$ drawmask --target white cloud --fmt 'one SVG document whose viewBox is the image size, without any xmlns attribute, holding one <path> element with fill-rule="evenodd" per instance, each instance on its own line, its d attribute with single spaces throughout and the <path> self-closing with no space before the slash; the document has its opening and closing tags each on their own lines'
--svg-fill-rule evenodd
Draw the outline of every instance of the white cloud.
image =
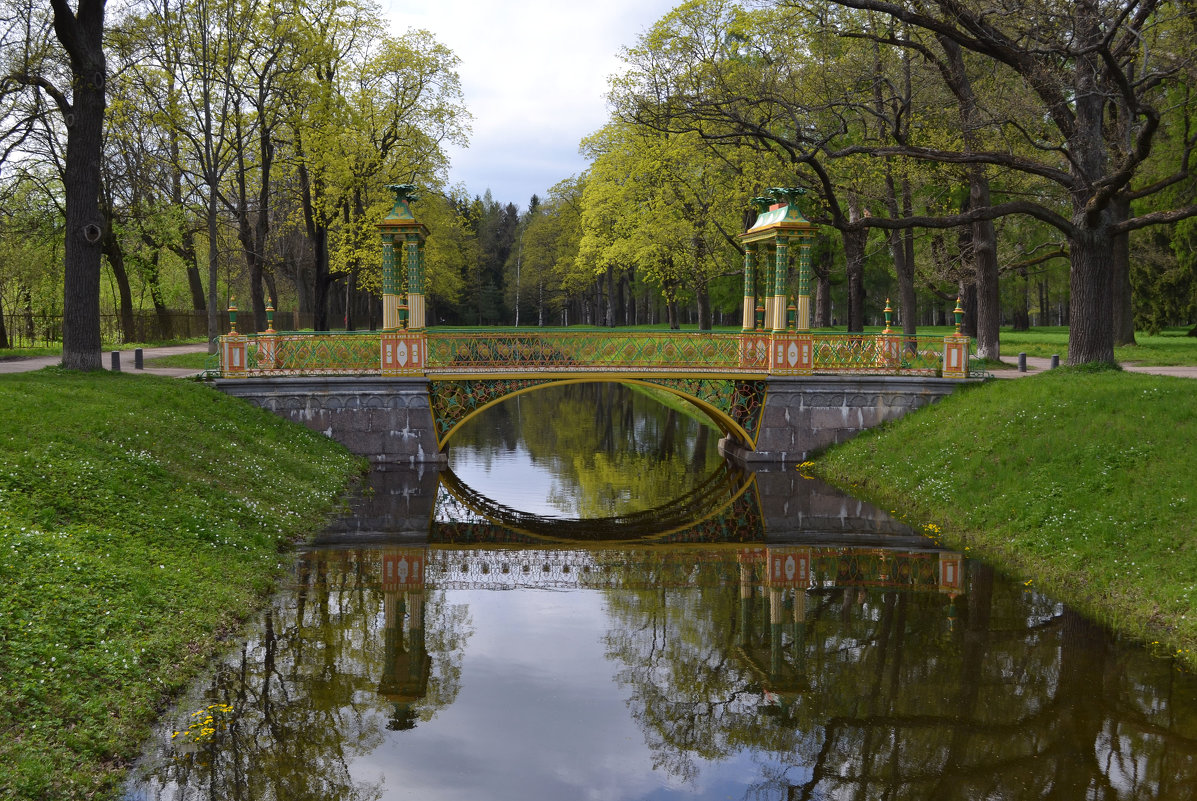
<svg viewBox="0 0 1197 801">
<path fill-rule="evenodd" d="M 452 149 L 451 181 L 464 183 L 472 195 L 491 189 L 495 199 L 524 206 L 532 193 L 544 194 L 551 185 L 585 168 L 585 160 L 576 152 L 581 139 L 601 126 L 609 118 L 605 99 L 608 77 L 620 69 L 619 50 L 635 43 L 639 35 L 673 7 L 677 0 L 607 0 L 601 3 L 579 3 L 568 0 L 513 0 L 507 3 L 482 0 L 388 0 L 383 7 L 397 34 L 409 28 L 426 28 L 461 59 L 459 70 L 466 102 L 474 117 L 470 149 Z"/>
</svg>

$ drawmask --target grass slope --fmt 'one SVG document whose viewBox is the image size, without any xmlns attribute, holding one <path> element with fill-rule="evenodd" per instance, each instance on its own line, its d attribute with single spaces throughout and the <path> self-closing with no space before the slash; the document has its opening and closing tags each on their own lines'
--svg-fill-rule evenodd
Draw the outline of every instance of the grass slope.
<svg viewBox="0 0 1197 801">
<path fill-rule="evenodd" d="M 932 534 L 941 531 L 946 542 L 994 564 L 1118 628 L 1181 657 L 1191 665 L 1197 663 L 1197 526 L 1197 381 L 1108 371 L 1061 369 L 1039 376 L 972 387 L 886 427 L 869 432 L 821 456 L 813 468 L 817 473 L 880 503 Z"/>
<path fill-rule="evenodd" d="M 152 722 L 262 600 L 283 566 L 280 552 L 294 538 L 319 527 L 361 462 L 331 441 L 195 383 L 107 372 L 83 375 L 49 370 L 0 378 L 0 681 L 5 701 L 0 707 L 0 799 L 117 797 L 129 762 L 136 757 Z"/>
</svg>

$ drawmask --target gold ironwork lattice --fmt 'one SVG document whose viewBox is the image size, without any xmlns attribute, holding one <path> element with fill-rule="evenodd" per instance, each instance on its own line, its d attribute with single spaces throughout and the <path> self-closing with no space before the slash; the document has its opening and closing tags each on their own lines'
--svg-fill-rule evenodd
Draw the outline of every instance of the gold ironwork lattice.
<svg viewBox="0 0 1197 801">
<path fill-rule="evenodd" d="M 428 372 L 451 372 L 517 370 L 535 371 L 674 370 L 681 372 L 727 372 L 764 371 L 763 361 L 756 359 L 744 365 L 741 353 L 741 335 L 720 333 L 535 331 L 531 332 L 469 332 L 429 333 Z"/>
</svg>

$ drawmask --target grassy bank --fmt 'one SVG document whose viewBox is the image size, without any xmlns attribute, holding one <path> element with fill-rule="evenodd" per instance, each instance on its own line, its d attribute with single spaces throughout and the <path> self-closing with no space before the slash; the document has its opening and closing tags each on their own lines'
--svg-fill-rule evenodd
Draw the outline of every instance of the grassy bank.
<svg viewBox="0 0 1197 801">
<path fill-rule="evenodd" d="M 821 456 L 813 469 L 819 474 L 881 504 L 929 532 L 941 531 L 944 544 L 964 549 L 1116 627 L 1197 666 L 1197 447 L 1197 381 L 1109 371 L 1095 372 L 1062 369 L 1034 377 L 974 386 L 885 428 L 870 432 Z"/>
<path fill-rule="evenodd" d="M 287 559 L 280 553 L 291 539 L 318 528 L 361 463 L 334 443 L 198 384 L 152 377 L 103 373 L 79 375 L 52 370 L 0 377 L 0 683 L 6 699 L 0 710 L 0 799 L 118 797 L 126 766 L 138 753 L 153 720 L 258 605 Z"/>
</svg>

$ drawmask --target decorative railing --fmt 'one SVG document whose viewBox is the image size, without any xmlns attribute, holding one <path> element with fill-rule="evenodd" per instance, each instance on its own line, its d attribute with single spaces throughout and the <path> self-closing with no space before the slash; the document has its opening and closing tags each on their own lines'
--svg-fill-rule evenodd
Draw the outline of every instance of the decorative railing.
<svg viewBox="0 0 1197 801">
<path fill-rule="evenodd" d="M 673 374 L 769 375 L 770 332 L 629 332 L 552 330 L 512 331 L 419 331 L 426 348 L 426 361 L 418 373 L 431 376 L 442 375 L 597 372 Z M 383 337 L 377 332 L 346 333 L 340 332 L 299 333 L 291 332 L 222 336 L 220 372 L 223 376 L 377 375 L 383 373 L 380 353 Z M 811 374 L 944 375 L 945 346 L 951 337 L 907 337 L 899 334 L 789 333 L 791 340 L 809 341 L 812 353 Z M 418 334 L 403 330 L 406 338 Z"/>
<path fill-rule="evenodd" d="M 741 335 L 723 333 L 555 331 L 515 332 L 429 332 L 427 372 L 446 372 L 546 371 L 553 372 L 590 371 L 676 371 L 688 373 L 723 372 L 765 372 L 764 354 L 743 353 Z"/>
<path fill-rule="evenodd" d="M 376 332 L 357 333 L 278 333 L 247 336 L 246 374 L 295 375 L 360 375 L 377 374 L 380 370 L 380 335 Z M 227 372 L 227 366 L 222 363 L 222 372 Z"/>
<path fill-rule="evenodd" d="M 813 371 L 821 373 L 837 373 L 841 372 L 914 375 L 936 375 L 942 368 L 944 337 L 907 337 L 894 334 L 863 334 L 817 333 L 812 335 L 813 357 Z"/>
</svg>

